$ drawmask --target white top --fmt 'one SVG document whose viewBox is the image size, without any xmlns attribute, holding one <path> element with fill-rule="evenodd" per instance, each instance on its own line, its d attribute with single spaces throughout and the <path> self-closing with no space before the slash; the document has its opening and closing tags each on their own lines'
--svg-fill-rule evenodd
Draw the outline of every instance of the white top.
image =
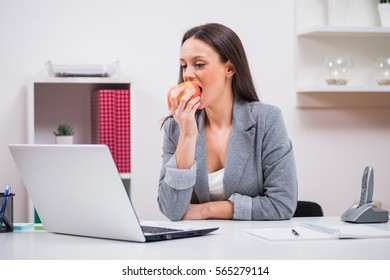
<svg viewBox="0 0 390 280">
<path fill-rule="evenodd" d="M 212 173 L 209 173 L 208 176 L 209 185 L 210 193 L 210 197 L 211 201 L 221 201 L 223 198 L 223 182 L 224 172 L 224 168 Z"/>
</svg>

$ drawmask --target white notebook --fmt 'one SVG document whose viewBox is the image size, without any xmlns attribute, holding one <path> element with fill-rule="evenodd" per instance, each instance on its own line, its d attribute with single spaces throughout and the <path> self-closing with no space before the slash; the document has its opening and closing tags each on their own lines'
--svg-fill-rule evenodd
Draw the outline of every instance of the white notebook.
<svg viewBox="0 0 390 280">
<path fill-rule="evenodd" d="M 352 224 L 354 225 L 351 225 L 332 226 L 332 227 L 313 224 L 303 223 L 298 226 L 289 228 L 273 228 L 251 229 L 245 229 L 244 231 L 257 237 L 271 241 L 290 241 L 313 240 L 340 239 L 354 239 L 377 238 L 390 238 L 390 231 L 374 228 L 369 226 Z"/>
</svg>

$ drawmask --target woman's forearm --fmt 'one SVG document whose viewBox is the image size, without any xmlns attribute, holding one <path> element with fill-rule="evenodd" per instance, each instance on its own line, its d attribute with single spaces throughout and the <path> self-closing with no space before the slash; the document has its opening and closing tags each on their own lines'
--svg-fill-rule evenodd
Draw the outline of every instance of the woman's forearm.
<svg viewBox="0 0 390 280">
<path fill-rule="evenodd" d="M 234 209 L 232 201 L 214 201 L 200 204 L 190 204 L 188 210 L 183 219 L 194 219 L 198 220 L 203 219 L 233 219 Z"/>
<path fill-rule="evenodd" d="M 195 159 L 196 139 L 196 137 L 191 137 L 181 136 L 176 150 L 176 160 L 177 168 L 180 169 L 190 169 L 194 163 Z"/>
</svg>

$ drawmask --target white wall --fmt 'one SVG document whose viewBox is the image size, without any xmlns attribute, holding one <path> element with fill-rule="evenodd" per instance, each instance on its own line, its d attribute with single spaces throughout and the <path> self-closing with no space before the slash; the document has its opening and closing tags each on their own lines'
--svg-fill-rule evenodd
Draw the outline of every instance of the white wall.
<svg viewBox="0 0 390 280">
<path fill-rule="evenodd" d="M 0 187 L 7 183 L 12 185 L 16 196 L 15 221 L 22 221 L 27 218 L 25 190 L 6 146 L 10 143 L 26 143 L 26 98 L 27 82 L 43 69 L 45 62 L 49 59 L 56 63 L 107 63 L 120 59 L 122 75 L 131 79 L 133 100 L 136 106 L 132 157 L 132 197 L 141 219 L 156 219 L 161 218 L 156 201 L 161 159 L 162 133 L 159 128 L 161 119 L 168 113 L 166 106 L 166 93 L 168 88 L 177 81 L 178 71 L 179 46 L 182 34 L 190 27 L 208 22 L 218 22 L 228 25 L 240 36 L 246 49 L 255 82 L 261 99 L 265 102 L 277 105 L 282 109 L 291 138 L 294 144 L 298 170 L 300 199 L 315 200 L 322 204 L 327 215 L 339 215 L 359 197 L 361 178 L 364 167 L 369 164 L 375 166 L 375 198 L 382 201 L 384 208 L 390 209 L 390 175 L 388 171 L 390 164 L 390 109 L 323 109 L 319 110 L 297 109 L 294 85 L 294 0 L 275 1 L 259 0 L 200 0 L 196 1 L 180 0 L 83 0 L 54 1 L 50 0 L 0 0 L 0 88 Z"/>
</svg>

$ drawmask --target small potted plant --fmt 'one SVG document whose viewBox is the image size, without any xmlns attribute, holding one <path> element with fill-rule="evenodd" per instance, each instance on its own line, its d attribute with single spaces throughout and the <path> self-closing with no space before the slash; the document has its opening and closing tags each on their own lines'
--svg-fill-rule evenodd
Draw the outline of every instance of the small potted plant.
<svg viewBox="0 0 390 280">
<path fill-rule="evenodd" d="M 56 137 L 56 143 L 59 144 L 72 144 L 73 142 L 73 136 L 75 133 L 75 132 L 72 126 L 68 124 L 64 123 L 66 124 L 61 124 L 58 126 L 56 131 L 53 131 L 53 133 Z"/>
<path fill-rule="evenodd" d="M 378 5 L 378 9 L 380 17 L 380 19 L 382 27 L 390 27 L 390 0 L 380 0 Z"/>
</svg>

